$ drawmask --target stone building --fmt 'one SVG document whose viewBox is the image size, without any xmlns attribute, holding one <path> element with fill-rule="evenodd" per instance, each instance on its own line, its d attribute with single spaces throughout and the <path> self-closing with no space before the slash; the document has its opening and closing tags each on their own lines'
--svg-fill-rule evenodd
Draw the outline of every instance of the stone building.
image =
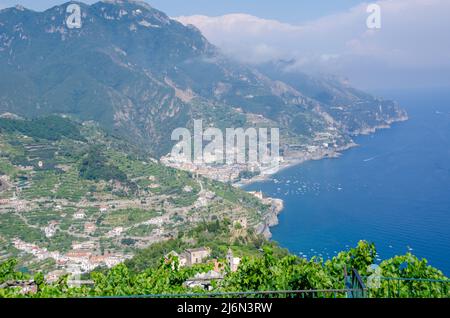
<svg viewBox="0 0 450 318">
<path fill-rule="evenodd" d="M 211 252 L 210 248 L 202 247 L 203 248 L 191 249 L 185 250 L 188 257 L 188 264 L 190 265 L 199 264 L 201 263 L 210 256 Z"/>
</svg>

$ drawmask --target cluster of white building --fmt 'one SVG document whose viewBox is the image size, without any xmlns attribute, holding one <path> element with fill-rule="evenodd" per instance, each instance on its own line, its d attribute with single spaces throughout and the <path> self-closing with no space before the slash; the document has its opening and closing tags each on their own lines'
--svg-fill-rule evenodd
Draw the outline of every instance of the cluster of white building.
<svg viewBox="0 0 450 318">
<path fill-rule="evenodd" d="M 46 248 L 42 248 L 34 244 L 25 242 L 19 239 L 15 239 L 11 242 L 13 242 L 15 248 L 22 251 L 26 252 L 35 256 L 37 260 L 42 260 L 50 258 L 54 259 L 57 263 L 65 262 L 68 260 L 57 251 L 50 252 Z"/>
<path fill-rule="evenodd" d="M 161 217 L 156 217 L 144 222 L 140 223 L 142 225 L 152 225 L 161 226 L 170 219 L 169 218 L 168 216 L 159 216 Z"/>
<path fill-rule="evenodd" d="M 56 234 L 58 222 L 54 221 L 51 221 L 48 226 L 44 228 L 44 232 L 46 237 L 49 238 L 53 237 Z"/>
<path fill-rule="evenodd" d="M 98 267 L 103 266 L 110 268 L 115 266 L 123 262 L 127 259 L 131 258 L 131 255 L 114 254 L 100 255 L 96 255 L 93 253 L 91 248 L 95 248 L 95 242 L 90 241 L 78 243 L 76 242 L 72 243 L 72 250 L 63 255 L 57 251 L 50 252 L 46 248 L 42 248 L 34 244 L 25 242 L 19 239 L 14 239 L 13 242 L 15 248 L 22 251 L 29 253 L 36 257 L 37 260 L 51 259 L 55 260 L 58 265 L 66 269 L 70 274 L 77 274 L 91 271 Z"/>
<path fill-rule="evenodd" d="M 110 238 L 119 236 L 123 233 L 124 229 L 123 227 L 117 227 L 109 231 L 106 235 L 106 236 Z"/>
<path fill-rule="evenodd" d="M 196 208 L 207 207 L 210 201 L 214 199 L 216 196 L 217 195 L 213 192 L 204 190 L 200 192 L 197 200 L 194 204 L 194 205 Z"/>
<path fill-rule="evenodd" d="M 167 166 L 181 170 L 186 171 L 207 177 L 211 179 L 223 182 L 227 182 L 234 181 L 238 179 L 241 171 L 247 170 L 247 165 L 237 164 L 227 165 L 229 164 L 212 165 L 214 164 L 196 163 L 177 158 L 174 158 L 169 155 L 161 158 L 161 163 Z"/>
<path fill-rule="evenodd" d="M 89 250 L 73 250 L 65 254 L 68 260 L 67 264 L 69 268 L 75 269 L 79 269 L 83 273 L 89 272 L 93 270 L 98 267 L 105 266 L 111 268 L 123 262 L 132 256 L 127 256 L 119 254 L 113 255 L 114 254 L 102 255 L 96 255 Z"/>
<path fill-rule="evenodd" d="M 0 199 L 0 208 L 4 208 L 13 209 L 18 212 L 22 212 L 27 210 L 30 209 L 30 206 L 26 201 L 18 199 L 15 194 L 12 198 Z"/>
</svg>

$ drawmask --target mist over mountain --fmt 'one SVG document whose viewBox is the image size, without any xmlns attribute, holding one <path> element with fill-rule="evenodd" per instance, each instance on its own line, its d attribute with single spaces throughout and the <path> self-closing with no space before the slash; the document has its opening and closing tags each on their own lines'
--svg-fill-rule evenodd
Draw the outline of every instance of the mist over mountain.
<svg viewBox="0 0 450 318">
<path fill-rule="evenodd" d="M 157 156 L 167 154 L 172 146 L 171 131 L 178 127 L 191 127 L 193 119 L 204 119 L 205 125 L 214 125 L 220 128 L 262 125 L 280 127 L 285 150 L 291 145 L 322 145 L 324 140 L 316 136 L 327 134 L 328 142 L 338 148 L 349 144 L 352 134 L 363 133 L 405 118 L 406 114 L 395 102 L 383 100 L 351 88 L 348 84 L 332 77 L 313 77 L 299 73 L 289 73 L 288 62 L 271 63 L 258 68 L 239 63 L 225 56 L 205 38 L 197 28 L 189 25 L 185 26 L 142 1 L 100 1 L 90 6 L 78 2 L 70 2 L 38 13 L 19 6 L 0 10 L 0 114 L 9 113 L 28 118 L 38 117 L 51 114 L 65 114 L 82 121 L 93 120 L 99 122 L 105 129 L 113 131 Z M 70 3 L 77 3 L 81 6 L 82 27 L 69 29 L 66 23 L 68 15 L 67 8 Z"/>
</svg>

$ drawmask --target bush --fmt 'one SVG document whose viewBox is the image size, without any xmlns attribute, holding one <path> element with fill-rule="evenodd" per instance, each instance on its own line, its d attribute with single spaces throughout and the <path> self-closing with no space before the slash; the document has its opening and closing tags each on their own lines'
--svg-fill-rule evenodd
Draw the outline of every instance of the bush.
<svg viewBox="0 0 450 318">
<path fill-rule="evenodd" d="M 80 168 L 80 177 L 89 180 L 97 181 L 102 180 L 108 181 L 112 180 L 116 180 L 122 182 L 127 182 L 127 177 L 125 173 L 115 166 L 107 163 L 107 160 L 102 153 L 99 147 L 92 147 L 82 161 Z"/>
<path fill-rule="evenodd" d="M 75 123 L 69 119 L 53 115 L 53 116 L 38 118 L 30 120 L 21 120 L 0 118 L 0 132 L 19 132 L 30 137 L 36 138 L 40 138 L 54 141 L 59 140 L 65 137 L 76 140 L 84 140 L 76 123 Z"/>
</svg>

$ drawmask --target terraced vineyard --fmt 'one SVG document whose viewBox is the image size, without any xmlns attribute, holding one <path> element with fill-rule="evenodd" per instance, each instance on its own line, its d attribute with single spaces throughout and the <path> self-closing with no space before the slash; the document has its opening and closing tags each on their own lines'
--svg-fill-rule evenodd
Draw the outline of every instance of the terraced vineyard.
<svg viewBox="0 0 450 318">
<path fill-rule="evenodd" d="M 202 178 L 195 178 L 189 173 L 166 167 L 123 142 L 115 139 L 91 123 L 80 124 L 60 118 L 66 123 L 57 127 L 68 127 L 69 135 L 64 129 L 57 132 L 58 138 L 46 139 L 37 135 L 49 136 L 47 132 L 41 130 L 46 119 L 40 119 L 38 128 L 32 126 L 34 122 L 22 121 L 19 126 L 38 133 L 29 137 L 13 127 L 17 120 L 8 121 L 3 118 L 0 124 L 0 173 L 1 178 L 0 233 L 0 258 L 15 257 L 19 259 L 21 267 L 28 271 L 42 270 L 49 271 L 58 269 L 73 270 L 74 266 L 80 273 L 87 272 L 97 267 L 112 266 L 134 255 L 136 251 L 152 244 L 173 238 L 205 221 L 225 219 L 236 220 L 246 218 L 252 229 L 262 224 L 271 212 L 271 207 L 253 196 L 231 186 Z M 56 119 L 53 115 L 50 120 L 54 123 Z M 75 127 L 79 134 L 73 132 Z M 75 140 L 72 135 L 78 136 Z"/>
</svg>

